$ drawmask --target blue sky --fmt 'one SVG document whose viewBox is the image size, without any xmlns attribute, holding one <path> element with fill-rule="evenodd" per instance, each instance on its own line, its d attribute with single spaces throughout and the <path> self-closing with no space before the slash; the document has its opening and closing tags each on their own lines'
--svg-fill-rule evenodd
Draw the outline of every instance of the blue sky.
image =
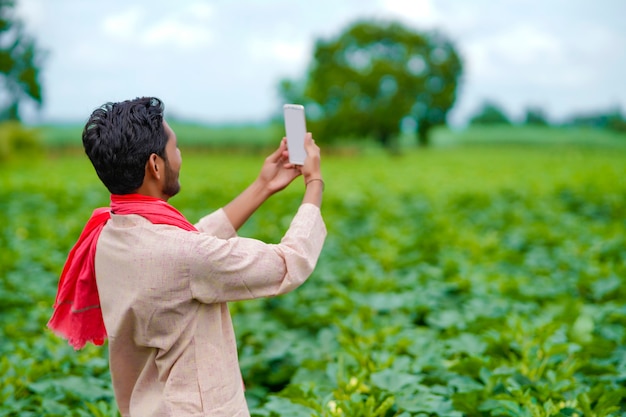
<svg viewBox="0 0 626 417">
<path fill-rule="evenodd" d="M 458 101 L 450 115 L 452 124 L 462 125 L 486 98 L 497 102 L 514 118 L 521 118 L 527 106 L 540 106 L 556 122 L 569 114 L 619 107 L 626 112 L 626 24 L 626 0 L 319 0 L 315 1 L 295 0 L 190 0 L 168 1 L 146 0 L 108 0 L 104 2 L 77 0 L 17 0 L 19 11 L 29 30 L 48 52 L 43 74 L 45 105 L 40 113 L 29 112 L 33 122 L 66 121 L 84 121 L 91 111 L 102 103 L 149 95 L 162 97 L 170 114 L 206 122 L 262 121 L 282 109 L 275 89 L 280 79 L 301 77 L 309 64 L 316 38 L 336 36 L 350 23 L 360 18 L 395 18 L 421 31 L 439 30 L 452 39 L 464 60 L 465 68 Z"/>
</svg>

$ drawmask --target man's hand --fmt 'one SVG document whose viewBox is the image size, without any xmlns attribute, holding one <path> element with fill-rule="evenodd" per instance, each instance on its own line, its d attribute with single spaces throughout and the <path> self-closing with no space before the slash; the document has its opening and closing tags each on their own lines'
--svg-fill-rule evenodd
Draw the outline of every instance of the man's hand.
<svg viewBox="0 0 626 417">
<path fill-rule="evenodd" d="M 320 149 L 316 144 L 311 134 L 312 133 L 307 133 L 304 143 L 307 156 L 301 170 L 303 175 L 306 188 L 305 194 L 303 199 L 303 203 L 310 203 L 321 207 L 322 195 L 324 188 L 324 183 L 321 172 L 321 164 Z"/>
<path fill-rule="evenodd" d="M 303 175 L 306 184 L 311 178 L 321 179 L 322 177 L 320 165 L 320 148 L 316 144 L 313 138 L 311 133 L 306 133 L 304 144 L 307 156 L 303 165 L 300 170 Z"/>
<path fill-rule="evenodd" d="M 309 203 L 320 206 L 322 197 L 323 184 L 321 180 L 320 159 L 320 150 L 312 138 L 311 134 L 307 133 L 305 140 L 305 148 L 307 152 L 307 157 L 302 167 L 294 165 L 289 162 L 286 138 L 283 138 L 279 147 L 276 151 L 266 158 L 259 175 L 255 181 L 240 194 L 223 208 L 233 227 L 238 230 L 265 200 L 275 193 L 283 189 L 304 172 L 306 180 L 316 179 L 306 186 L 305 195 L 302 203 Z"/>
<path fill-rule="evenodd" d="M 257 181 L 264 186 L 269 193 L 273 194 L 283 189 L 293 181 L 297 177 L 302 173 L 299 168 L 289 162 L 286 138 L 283 138 L 278 149 L 266 158 L 259 175 Z"/>
</svg>

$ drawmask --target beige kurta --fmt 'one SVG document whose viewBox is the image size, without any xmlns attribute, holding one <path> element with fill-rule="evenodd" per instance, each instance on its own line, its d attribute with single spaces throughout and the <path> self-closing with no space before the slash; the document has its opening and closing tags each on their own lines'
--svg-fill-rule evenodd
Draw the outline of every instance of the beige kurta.
<svg viewBox="0 0 626 417">
<path fill-rule="evenodd" d="M 109 339 L 110 367 L 116 399 L 122 415 L 135 417 L 248 416 L 232 323 L 226 302 L 272 296 L 289 292 L 303 283 L 312 272 L 321 251 L 326 232 L 319 208 L 311 204 L 302 204 L 280 244 L 267 244 L 257 240 L 238 237 L 222 209 L 202 219 L 196 226 L 200 232 L 189 232 L 170 225 L 156 225 L 137 215 L 112 215 L 99 237 L 95 258 L 96 277 L 105 325 Z"/>
</svg>

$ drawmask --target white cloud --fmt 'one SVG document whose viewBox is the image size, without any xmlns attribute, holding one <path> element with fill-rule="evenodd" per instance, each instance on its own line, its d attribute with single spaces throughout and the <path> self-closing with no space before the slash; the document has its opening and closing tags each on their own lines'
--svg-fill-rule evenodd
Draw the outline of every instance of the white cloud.
<svg viewBox="0 0 626 417">
<path fill-rule="evenodd" d="M 511 29 L 507 32 L 492 38 L 491 46 L 494 52 L 512 64 L 517 65 L 524 65 L 533 64 L 543 61 L 559 62 L 562 58 L 563 46 L 558 38 L 546 32 L 540 30 L 532 26 L 522 24 Z"/>
<path fill-rule="evenodd" d="M 190 16 L 194 16 L 200 20 L 207 21 L 212 18 L 214 13 L 214 9 L 207 3 L 201 2 L 197 2 L 192 4 L 187 7 L 186 11 Z"/>
<path fill-rule="evenodd" d="M 491 33 L 475 38 L 466 44 L 465 49 L 467 70 L 471 77 L 478 81 L 498 82 L 505 81 L 512 85 L 521 83 L 540 84 L 572 84 L 579 83 L 584 75 L 579 69 L 571 66 L 566 56 L 566 47 L 557 36 L 527 24 L 520 24 L 496 33 Z"/>
<path fill-rule="evenodd" d="M 303 62 L 308 62 L 311 53 L 309 43 L 305 41 L 277 39 L 264 39 L 254 38 L 249 41 L 248 47 L 250 55 L 256 59 L 276 62 L 280 65 L 284 65 L 291 68 L 301 66 Z"/>
<path fill-rule="evenodd" d="M 443 16 L 436 7 L 434 0 L 381 0 L 380 2 L 382 9 L 398 18 L 410 20 L 411 21 L 427 27 L 432 27 L 439 24 L 443 20 Z"/>
<path fill-rule="evenodd" d="M 212 42 L 213 37 L 209 28 L 213 14 L 213 10 L 207 3 L 199 2 L 194 2 L 171 13 L 161 14 L 161 18 L 152 20 L 148 9 L 133 6 L 121 12 L 107 17 L 103 20 L 102 27 L 104 33 L 116 39 L 128 42 L 134 42 L 142 46 L 154 47 L 159 46 L 172 46 L 178 48 L 191 49 L 201 46 L 206 46 Z"/>
<path fill-rule="evenodd" d="M 107 34 L 112 36 L 115 38 L 126 40 L 132 38 L 137 33 L 139 24 L 141 20 L 145 15 L 145 12 L 138 7 L 131 7 L 131 8 L 117 14 L 106 17 L 102 24 L 103 31 Z"/>
<path fill-rule="evenodd" d="M 44 23 L 45 19 L 45 13 L 44 0 L 23 0 L 16 2 L 16 9 L 17 15 L 21 17 L 27 25 L 29 27 L 40 27 Z"/>
<path fill-rule="evenodd" d="M 147 46 L 161 46 L 165 45 L 179 47 L 188 49 L 210 44 L 213 38 L 211 33 L 207 28 L 200 25 L 189 25 L 184 22 L 174 18 L 170 18 L 161 21 L 143 31 L 139 38 L 140 42 Z"/>
</svg>

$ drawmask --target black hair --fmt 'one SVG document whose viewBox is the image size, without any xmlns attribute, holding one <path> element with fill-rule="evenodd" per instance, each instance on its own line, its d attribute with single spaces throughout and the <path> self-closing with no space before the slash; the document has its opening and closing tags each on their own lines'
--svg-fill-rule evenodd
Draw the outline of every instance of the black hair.
<svg viewBox="0 0 626 417">
<path fill-rule="evenodd" d="M 93 165 L 99 178 L 112 194 L 129 194 L 135 192 L 143 183 L 145 171 L 145 166 L 151 154 L 156 154 L 166 160 L 165 149 L 168 138 L 163 125 L 163 117 L 164 105 L 160 99 L 153 97 L 143 97 L 116 103 L 106 103 L 92 113 L 83 130 L 82 139 L 85 151 Z"/>
</svg>

